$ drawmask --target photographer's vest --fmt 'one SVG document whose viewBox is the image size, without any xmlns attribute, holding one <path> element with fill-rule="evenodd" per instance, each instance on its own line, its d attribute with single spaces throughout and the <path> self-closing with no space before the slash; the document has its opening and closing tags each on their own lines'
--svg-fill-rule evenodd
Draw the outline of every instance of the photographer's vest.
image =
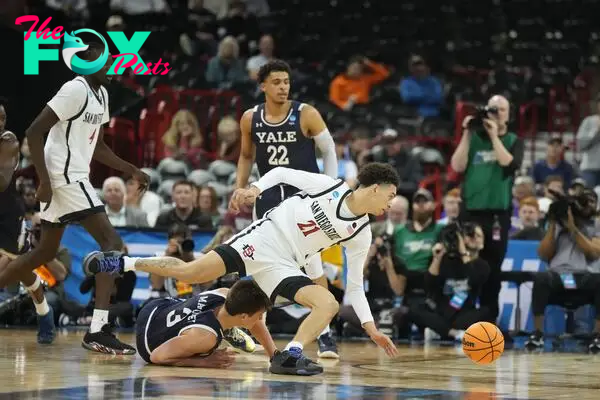
<svg viewBox="0 0 600 400">
<path fill-rule="evenodd" d="M 394 254 L 402 260 L 405 264 L 407 269 L 413 271 L 424 271 L 428 269 L 432 258 L 432 248 L 438 240 L 439 234 L 444 225 L 433 222 L 422 231 L 416 231 L 412 222 L 410 222 L 405 225 L 397 227 L 394 233 Z"/>
<path fill-rule="evenodd" d="M 504 169 L 498 162 L 490 140 L 481 138 L 479 134 L 472 134 L 469 151 L 467 168 L 465 172 L 463 197 L 465 204 L 467 210 L 508 210 L 512 205 L 512 190 L 514 175 L 505 176 Z M 510 151 L 517 138 L 516 134 L 509 132 L 504 135 L 499 137 L 505 148 Z"/>
</svg>

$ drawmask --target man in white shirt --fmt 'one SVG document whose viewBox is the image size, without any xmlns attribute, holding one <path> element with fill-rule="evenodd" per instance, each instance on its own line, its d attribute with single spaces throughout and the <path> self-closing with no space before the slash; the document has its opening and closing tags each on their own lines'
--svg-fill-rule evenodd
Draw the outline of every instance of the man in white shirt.
<svg viewBox="0 0 600 400">
<path fill-rule="evenodd" d="M 104 251 L 122 251 L 123 242 L 107 218 L 104 207 L 89 180 L 90 162 L 94 159 L 112 168 L 134 175 L 145 187 L 148 183 L 148 177 L 136 167 L 118 157 L 103 141 L 103 125 L 109 121 L 108 93 L 104 87 L 109 81 L 108 71 L 113 61 L 109 53 L 105 65 L 97 72 L 66 82 L 36 118 L 26 132 L 33 162 L 40 180 L 36 196 L 40 202 L 42 225 L 41 240 L 36 248 L 17 258 L 0 271 L 0 288 L 19 280 L 21 276 L 50 261 L 55 257 L 66 225 L 77 221 L 92 235 Z M 90 329 L 84 337 L 82 346 L 89 350 L 112 354 L 135 354 L 134 348 L 118 340 L 112 333 L 108 324 L 108 309 L 114 285 L 114 277 L 108 274 L 99 274 L 96 278 L 95 308 Z M 106 49 L 102 44 L 91 43 L 79 56 L 88 61 L 97 60 Z M 47 132 L 49 132 L 45 145 L 44 139 Z"/>
<path fill-rule="evenodd" d="M 325 175 L 279 167 L 271 170 L 237 197 L 232 207 L 252 204 L 261 192 L 282 183 L 299 188 L 301 192 L 285 200 L 247 228 L 199 259 L 186 264 L 177 258 L 162 257 L 146 258 L 119 257 L 113 253 L 90 253 L 83 267 L 92 273 L 106 273 L 119 274 L 132 269 L 176 278 L 191 283 L 208 282 L 226 274 L 235 272 L 252 277 L 273 302 L 280 296 L 311 309 L 310 313 L 300 326 L 296 335 L 283 352 L 277 353 L 271 361 L 270 372 L 279 374 L 310 375 L 321 373 L 323 367 L 305 357 L 302 352 L 304 345 L 312 342 L 337 313 L 339 305 L 331 293 L 325 288 L 312 282 L 300 269 L 315 254 L 338 243 L 345 247 L 348 266 L 346 294 L 364 328 L 374 342 L 384 349 L 389 356 L 397 355 L 397 350 L 390 338 L 376 329 L 363 288 L 363 268 L 372 240 L 368 214 L 382 215 L 389 207 L 390 201 L 395 197 L 398 174 L 388 164 L 372 163 L 365 166 L 358 175 L 359 187 L 354 191 L 343 181 L 333 179 Z"/>
<path fill-rule="evenodd" d="M 115 227 L 148 227 L 147 215 L 144 211 L 131 207 L 127 206 L 125 202 L 125 195 L 126 189 L 124 181 L 118 177 L 114 176 L 106 179 L 103 184 L 102 190 L 105 203 L 105 209 L 110 222 Z"/>
</svg>

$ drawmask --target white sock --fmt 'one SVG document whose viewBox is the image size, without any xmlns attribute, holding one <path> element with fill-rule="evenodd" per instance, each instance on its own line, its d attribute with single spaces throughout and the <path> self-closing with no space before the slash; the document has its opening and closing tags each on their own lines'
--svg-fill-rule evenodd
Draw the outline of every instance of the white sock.
<svg viewBox="0 0 600 400">
<path fill-rule="evenodd" d="M 328 324 L 324 329 L 319 336 L 326 335 L 324 334 L 329 334 L 330 332 L 330 327 Z"/>
<path fill-rule="evenodd" d="M 46 298 L 44 297 L 42 302 L 38 304 L 34 300 L 34 304 L 36 311 L 37 315 L 42 316 L 43 316 L 49 313 L 50 309 L 48 304 Z"/>
<path fill-rule="evenodd" d="M 303 346 L 302 344 L 298 342 L 292 341 L 287 344 L 284 350 L 288 350 L 291 348 L 298 348 L 302 351 L 303 350 Z"/>
<path fill-rule="evenodd" d="M 100 332 L 102 327 L 108 323 L 109 310 L 94 309 L 93 313 L 92 320 L 90 327 L 90 333 L 95 333 Z"/>
<path fill-rule="evenodd" d="M 131 257 L 125 256 L 123 257 L 124 267 L 124 271 L 126 272 L 131 271 L 135 271 L 135 264 L 139 257 Z"/>
</svg>

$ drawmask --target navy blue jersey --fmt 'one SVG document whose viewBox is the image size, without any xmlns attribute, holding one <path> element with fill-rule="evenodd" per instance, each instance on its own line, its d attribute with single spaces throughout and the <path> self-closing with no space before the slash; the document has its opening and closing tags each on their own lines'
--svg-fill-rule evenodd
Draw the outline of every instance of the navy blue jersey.
<svg viewBox="0 0 600 400">
<path fill-rule="evenodd" d="M 292 100 L 288 115 L 279 123 L 268 123 L 265 119 L 265 103 L 261 104 L 254 107 L 251 128 L 251 136 L 256 148 L 256 162 L 260 176 L 279 166 L 316 173 L 320 173 L 316 159 L 315 143 L 313 139 L 306 137 L 301 130 L 300 121 L 300 114 L 304 104 Z M 298 192 L 300 189 L 286 185 L 280 185 L 269 189 L 262 193 L 256 202 L 256 213 L 259 218 L 268 210 L 277 205 L 283 200 Z"/>
<path fill-rule="evenodd" d="M 204 355 L 209 355 L 218 347 L 222 340 L 222 328 L 216 317 L 215 309 L 225 304 L 225 296 L 217 291 L 207 291 L 187 299 L 163 298 L 152 301 L 145 305 L 140 312 L 136 324 L 136 332 L 138 352 L 145 361 L 150 362 L 150 355 L 152 351 L 167 341 L 178 336 L 184 331 L 191 328 L 200 328 L 212 332 L 217 338 L 217 342 L 214 348 Z"/>
</svg>

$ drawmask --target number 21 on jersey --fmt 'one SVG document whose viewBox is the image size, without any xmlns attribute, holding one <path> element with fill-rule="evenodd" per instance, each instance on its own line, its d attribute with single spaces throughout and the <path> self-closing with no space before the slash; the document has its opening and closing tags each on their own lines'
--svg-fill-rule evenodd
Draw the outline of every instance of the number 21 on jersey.
<svg viewBox="0 0 600 400">
<path fill-rule="evenodd" d="M 320 230 L 319 226 L 317 224 L 314 220 L 309 220 L 308 222 L 304 223 L 297 223 L 298 227 L 305 237 Z"/>
<path fill-rule="evenodd" d="M 285 165 L 289 165 L 288 150 L 286 146 L 282 145 L 277 146 L 273 145 L 269 145 L 267 148 L 267 152 L 269 156 L 268 161 L 269 165 L 279 165 L 277 166 Z"/>
</svg>

